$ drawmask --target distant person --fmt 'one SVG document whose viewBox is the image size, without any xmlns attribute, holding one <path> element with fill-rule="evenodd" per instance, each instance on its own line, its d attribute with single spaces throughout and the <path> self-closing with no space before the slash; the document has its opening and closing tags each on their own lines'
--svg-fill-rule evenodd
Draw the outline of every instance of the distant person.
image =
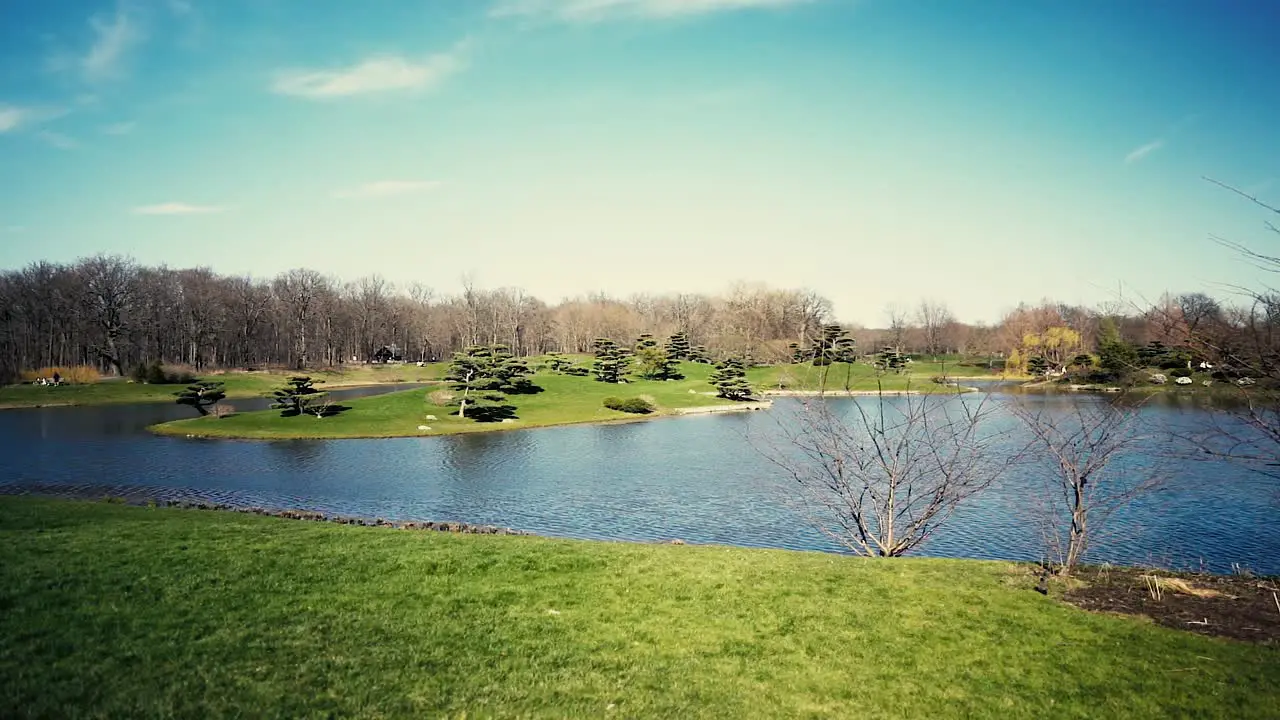
<svg viewBox="0 0 1280 720">
<path fill-rule="evenodd" d="M 60 384 L 61 377 L 59 372 L 55 371 L 52 376 L 52 381 L 55 386 Z"/>
</svg>

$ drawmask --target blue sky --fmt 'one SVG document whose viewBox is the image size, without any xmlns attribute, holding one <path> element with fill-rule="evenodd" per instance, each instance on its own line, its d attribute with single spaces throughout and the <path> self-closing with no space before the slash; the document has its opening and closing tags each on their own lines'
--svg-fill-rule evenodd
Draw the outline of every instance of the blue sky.
<svg viewBox="0 0 1280 720">
<path fill-rule="evenodd" d="M 993 320 L 1021 300 L 1093 303 L 1113 298 L 1122 283 L 1129 297 L 1255 282 L 1257 273 L 1208 239 L 1211 233 L 1265 248 L 1267 213 L 1200 179 L 1209 174 L 1280 204 L 1280 91 L 1279 4 L 1267 0 L 1210 2 L 827 0 L 90 0 L 51 2 L 0 0 L 0 268 L 43 259 L 64 261 L 101 251 L 129 253 L 143 262 L 267 276 L 301 264 L 350 279 L 369 272 L 454 292 L 466 273 L 486 287 L 519 286 L 550 301 L 587 292 L 722 291 L 736 279 L 815 288 L 832 299 L 842 320 L 881 325 L 886 304 L 942 299 L 965 321 Z"/>
</svg>

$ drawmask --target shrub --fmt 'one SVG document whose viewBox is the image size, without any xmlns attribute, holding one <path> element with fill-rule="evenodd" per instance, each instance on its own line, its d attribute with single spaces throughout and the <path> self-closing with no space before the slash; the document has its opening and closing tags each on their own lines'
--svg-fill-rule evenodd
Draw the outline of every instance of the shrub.
<svg viewBox="0 0 1280 720">
<path fill-rule="evenodd" d="M 428 394 L 428 399 L 431 404 L 437 406 L 448 406 L 450 402 L 454 399 L 454 393 L 448 390 L 435 390 Z"/>
<path fill-rule="evenodd" d="M 222 403 L 216 403 L 211 409 L 210 414 L 217 418 L 223 418 L 231 415 L 235 413 L 235 409 L 233 405 Z"/>
<path fill-rule="evenodd" d="M 178 366 L 167 368 L 158 362 L 140 364 L 133 369 L 131 377 L 135 382 L 150 384 L 190 384 L 196 382 L 197 378 L 191 371 L 184 366 Z"/>
<path fill-rule="evenodd" d="M 74 384 L 92 384 L 98 382 L 101 377 L 97 369 L 91 366 L 83 365 L 76 366 L 53 366 L 41 368 L 37 370 L 23 371 L 21 377 L 22 382 L 32 383 L 42 378 L 46 380 L 52 380 L 54 373 L 58 374 L 61 383 Z"/>
<path fill-rule="evenodd" d="M 603 400 L 604 407 L 614 410 L 634 414 L 647 414 L 653 412 L 655 408 L 653 404 L 643 398 L 637 397 L 628 398 L 608 397 Z"/>
<path fill-rule="evenodd" d="M 1179 368 L 1174 368 L 1169 370 L 1168 375 L 1176 378 L 1183 377 L 1190 377 L 1193 373 L 1193 371 L 1184 367 Z"/>
</svg>

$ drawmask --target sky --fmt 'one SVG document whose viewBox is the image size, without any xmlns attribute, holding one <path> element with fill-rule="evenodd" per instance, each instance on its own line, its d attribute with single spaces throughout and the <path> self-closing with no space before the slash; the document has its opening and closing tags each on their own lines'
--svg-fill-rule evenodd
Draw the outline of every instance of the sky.
<svg viewBox="0 0 1280 720">
<path fill-rule="evenodd" d="M 0 0 L 0 269 L 106 253 L 129 254 L 140 262 L 265 277 L 302 265 L 351 280 L 367 273 L 456 293 L 466 275 L 485 288 L 520 287 L 550 302 L 586 293 L 725 292 L 736 280 L 815 289 L 831 299 L 840 320 L 883 326 L 886 306 L 941 300 L 962 320 L 991 322 L 1023 300 L 1090 304 L 1192 290 L 1224 296 L 1226 285 L 1258 283 L 1260 273 L 1209 238 L 1214 235 L 1269 251 L 1268 212 L 1203 179 L 1210 176 L 1280 206 L 1279 3 L 1268 0 L 1125 2 L 1110 0 L 378 0 Z"/>
</svg>

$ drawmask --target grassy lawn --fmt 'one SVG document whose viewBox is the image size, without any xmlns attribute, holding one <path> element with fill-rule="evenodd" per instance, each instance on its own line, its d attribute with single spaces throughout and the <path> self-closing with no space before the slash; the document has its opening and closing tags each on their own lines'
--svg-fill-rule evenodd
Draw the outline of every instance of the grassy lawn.
<svg viewBox="0 0 1280 720">
<path fill-rule="evenodd" d="M 810 364 L 782 365 L 752 368 L 747 371 L 748 377 L 755 387 L 764 390 L 789 390 L 810 391 L 822 389 L 825 369 L 825 390 L 842 391 L 846 389 L 856 391 L 869 391 L 881 388 L 888 391 L 911 390 L 923 392 L 933 392 L 946 389 L 932 382 L 933 377 L 979 377 L 999 379 L 1000 375 L 980 367 L 953 364 L 916 361 L 909 365 L 909 371 L 902 373 L 879 373 L 872 365 L 865 363 L 835 363 L 824 368 Z"/>
<path fill-rule="evenodd" d="M 657 415 L 681 408 L 734 404 L 710 395 L 714 388 L 705 381 L 712 369 L 705 365 L 682 363 L 683 380 L 666 382 L 633 380 L 624 385 L 600 383 L 591 378 L 537 373 L 533 382 L 544 389 L 542 393 L 509 396 L 510 403 L 517 406 L 517 419 L 510 423 L 482 423 L 452 415 L 457 408 L 431 404 L 429 390 L 414 390 L 358 399 L 342 403 L 350 409 L 338 415 L 321 419 L 310 416 L 282 417 L 278 411 L 249 412 L 222 418 L 205 417 L 166 423 L 153 429 L 163 434 L 262 439 L 427 436 L 580 423 L 624 420 L 642 417 L 604 408 L 601 401 L 608 396 L 630 397 L 643 395 L 651 398 L 658 407 Z M 417 428 L 424 425 L 432 429 L 423 432 Z"/>
<path fill-rule="evenodd" d="M 268 372 L 231 372 L 202 375 L 201 379 L 224 382 L 228 399 L 261 396 L 283 385 L 285 377 L 303 373 L 324 382 L 323 388 L 389 383 L 429 381 L 439 379 L 444 373 L 446 364 L 436 363 L 420 368 L 415 365 L 360 366 L 338 371 L 310 371 L 302 373 Z M 174 402 L 174 393 L 186 385 L 155 385 L 131 382 L 121 379 L 82 385 L 66 385 L 55 387 L 28 385 L 0 386 L 0 409 L 64 405 L 90 405 L 165 402 Z"/>
<path fill-rule="evenodd" d="M 1201 637 L 1125 617 L 1089 614 L 1031 591 L 1034 579 L 1012 564 L 928 559 L 877 561 L 812 553 L 408 532 L 223 513 L 0 497 L 0 717 L 663 717 L 1066 718 L 1273 717 L 1280 704 L 1280 648 Z"/>
</svg>

